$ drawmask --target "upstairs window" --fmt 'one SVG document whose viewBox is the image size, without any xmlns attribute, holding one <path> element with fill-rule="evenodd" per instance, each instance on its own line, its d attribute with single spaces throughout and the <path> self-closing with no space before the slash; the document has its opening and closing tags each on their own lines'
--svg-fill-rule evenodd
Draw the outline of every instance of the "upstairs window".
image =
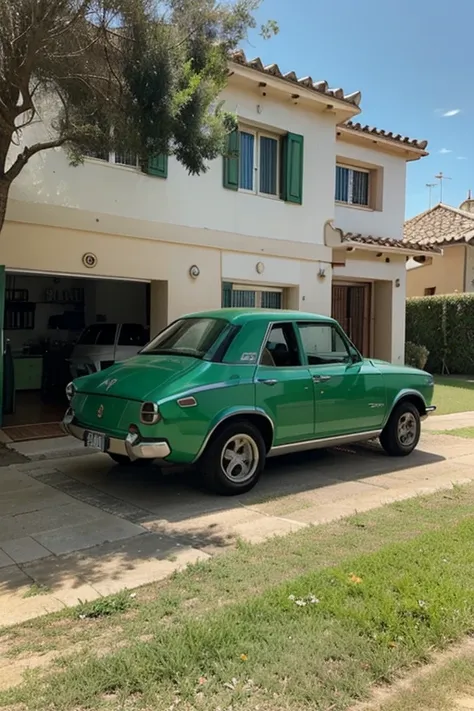
<svg viewBox="0 0 474 711">
<path fill-rule="evenodd" d="M 352 205 L 357 205 L 365 207 L 369 207 L 370 191 L 370 171 L 365 169 L 359 168 L 358 169 L 337 165 L 336 168 L 336 184 L 335 197 L 336 201 Z"/>
<path fill-rule="evenodd" d="M 239 189 L 277 197 L 279 185 L 279 164 L 280 142 L 279 137 L 253 131 L 241 130 L 239 136 L 240 169 L 239 174 Z"/>
<path fill-rule="evenodd" d="M 304 139 L 302 135 L 290 133 L 281 135 L 246 127 L 228 134 L 228 143 L 223 165 L 223 184 L 226 189 L 279 198 L 286 202 L 302 205 L 303 178 Z"/>
</svg>

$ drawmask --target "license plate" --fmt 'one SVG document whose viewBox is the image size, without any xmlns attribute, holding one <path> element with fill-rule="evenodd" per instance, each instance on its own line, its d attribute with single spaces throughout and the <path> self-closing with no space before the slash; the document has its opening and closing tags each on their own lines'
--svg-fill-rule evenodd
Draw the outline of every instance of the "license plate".
<svg viewBox="0 0 474 711">
<path fill-rule="evenodd" d="M 84 432 L 84 443 L 86 447 L 90 447 L 98 449 L 104 453 L 107 449 L 107 439 L 105 435 L 100 433 L 89 431 Z"/>
</svg>

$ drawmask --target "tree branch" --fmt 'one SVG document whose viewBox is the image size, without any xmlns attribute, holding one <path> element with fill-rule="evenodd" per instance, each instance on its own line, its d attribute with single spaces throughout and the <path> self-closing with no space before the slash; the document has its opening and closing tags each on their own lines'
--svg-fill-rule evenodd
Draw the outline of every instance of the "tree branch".
<svg viewBox="0 0 474 711">
<path fill-rule="evenodd" d="M 37 143 L 25 148 L 17 157 L 15 161 L 9 169 L 4 175 L 4 179 L 9 182 L 12 182 L 20 173 L 32 156 L 42 151 L 62 146 L 71 138 L 66 136 L 52 141 Z"/>
</svg>

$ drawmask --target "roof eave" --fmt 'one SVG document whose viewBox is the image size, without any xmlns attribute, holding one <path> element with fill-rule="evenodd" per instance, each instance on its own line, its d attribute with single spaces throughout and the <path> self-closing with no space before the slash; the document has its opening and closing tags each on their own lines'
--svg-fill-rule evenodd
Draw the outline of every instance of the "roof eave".
<svg viewBox="0 0 474 711">
<path fill-rule="evenodd" d="M 282 77 L 274 77 L 256 68 L 247 67 L 231 59 L 228 66 L 233 74 L 257 83 L 263 83 L 279 92 L 288 93 L 318 104 L 323 107 L 327 112 L 333 112 L 344 121 L 361 113 L 361 109 L 351 102 L 328 95 L 295 83 Z M 262 76 L 260 81 L 256 79 L 256 75 Z"/>
<path fill-rule="evenodd" d="M 438 251 L 418 249 L 406 246 L 400 247 L 394 247 L 378 244 L 366 244 L 355 241 L 345 240 L 341 243 L 340 247 L 350 247 L 356 250 L 368 251 L 382 253 L 388 253 L 401 255 L 420 256 L 441 256 L 444 254 L 442 248 Z"/>
<path fill-rule="evenodd" d="M 418 160 L 429 155 L 429 152 L 423 149 L 417 148 L 407 143 L 400 143 L 396 141 L 375 135 L 362 132 L 343 126 L 337 126 L 337 132 L 341 137 L 346 136 L 355 141 L 359 140 L 364 143 L 376 144 L 397 152 L 410 155 L 404 155 L 407 162 Z"/>
</svg>

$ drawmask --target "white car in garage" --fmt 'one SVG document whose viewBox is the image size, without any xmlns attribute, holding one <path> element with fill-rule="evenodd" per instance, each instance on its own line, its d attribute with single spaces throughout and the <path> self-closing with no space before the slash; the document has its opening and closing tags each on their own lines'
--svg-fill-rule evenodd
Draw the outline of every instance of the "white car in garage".
<svg viewBox="0 0 474 711">
<path fill-rule="evenodd" d="M 145 326 L 135 323 L 97 323 L 89 326 L 82 332 L 76 344 L 70 357 L 70 368 L 72 377 L 75 378 L 101 371 L 117 362 L 123 361 L 133 356 L 146 345 L 149 340 L 149 331 Z"/>
</svg>

